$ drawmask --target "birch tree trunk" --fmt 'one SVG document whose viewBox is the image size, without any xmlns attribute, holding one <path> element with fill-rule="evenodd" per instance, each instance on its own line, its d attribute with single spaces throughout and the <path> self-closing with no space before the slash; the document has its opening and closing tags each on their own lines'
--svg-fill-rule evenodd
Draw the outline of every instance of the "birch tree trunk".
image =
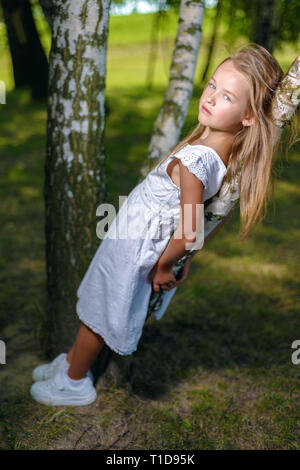
<svg viewBox="0 0 300 470">
<path fill-rule="evenodd" d="M 257 0 L 252 3 L 252 23 L 253 27 L 252 32 L 251 41 L 259 44 L 263 46 L 272 54 L 277 40 L 281 18 L 281 8 L 282 0 Z"/>
<path fill-rule="evenodd" d="M 39 37 L 32 14 L 31 6 L 29 0 L 1 0 L 1 3 L 6 26 L 9 46 L 12 60 L 15 86 L 15 88 L 26 86 L 30 87 L 31 91 L 31 98 L 34 100 L 46 100 L 47 96 L 48 70 L 48 62 Z"/>
<path fill-rule="evenodd" d="M 50 54 L 48 94 L 47 143 L 46 153 L 44 194 L 45 198 L 45 231 L 46 241 L 47 299 L 46 312 L 49 334 L 47 351 L 52 354 L 66 350 L 72 345 L 79 323 L 75 313 L 76 297 L 75 292 L 87 268 L 87 260 L 91 259 L 99 243 L 96 233 L 96 209 L 106 196 L 103 136 L 104 138 L 106 57 L 110 0 L 66 0 L 53 2 L 52 44 Z"/>
<path fill-rule="evenodd" d="M 155 159 L 160 159 L 169 149 L 175 145 L 179 138 L 182 127 L 185 120 L 193 89 L 195 68 L 202 34 L 202 24 L 204 16 L 204 0 L 182 0 L 179 16 L 177 33 L 170 70 L 169 84 L 165 94 L 164 99 L 157 118 L 155 122 L 150 144 L 148 156 L 148 161 Z M 149 170 L 147 164 L 140 169 L 143 178 Z"/>
</svg>

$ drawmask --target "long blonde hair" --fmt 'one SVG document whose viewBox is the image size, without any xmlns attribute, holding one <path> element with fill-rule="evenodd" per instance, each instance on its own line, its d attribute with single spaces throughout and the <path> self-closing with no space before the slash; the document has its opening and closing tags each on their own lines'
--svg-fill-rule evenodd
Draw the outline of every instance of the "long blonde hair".
<svg viewBox="0 0 300 470">
<path fill-rule="evenodd" d="M 274 204 L 274 179 L 273 168 L 274 156 L 281 139 L 276 140 L 277 131 L 272 115 L 272 101 L 277 87 L 285 75 L 276 59 L 261 45 L 254 43 L 249 43 L 233 54 L 224 59 L 219 65 L 230 59 L 238 71 L 246 77 L 249 83 L 250 92 L 249 109 L 253 111 L 256 121 L 254 125 L 242 128 L 235 136 L 233 142 L 226 173 L 223 182 L 231 183 L 239 171 L 241 171 L 239 181 L 239 199 L 241 223 L 239 236 L 239 240 L 245 239 L 254 223 L 259 219 L 259 223 L 265 217 L 267 210 L 268 184 L 271 180 L 272 199 Z M 178 151 L 187 144 L 201 137 L 206 127 L 199 122 L 194 129 L 174 147 L 157 163 L 153 167 L 161 165 L 172 154 Z M 290 147 L 293 142 L 289 141 Z"/>
</svg>

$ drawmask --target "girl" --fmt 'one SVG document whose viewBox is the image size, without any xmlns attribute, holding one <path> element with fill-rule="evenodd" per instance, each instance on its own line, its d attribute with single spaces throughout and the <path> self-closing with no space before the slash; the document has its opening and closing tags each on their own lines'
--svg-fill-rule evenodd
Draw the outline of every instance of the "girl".
<svg viewBox="0 0 300 470">
<path fill-rule="evenodd" d="M 177 145 L 150 171 L 145 179 L 133 189 L 119 211 L 98 249 L 77 291 L 78 300 L 76 308 L 81 323 L 75 343 L 67 354 L 63 352 L 49 364 L 39 366 L 32 371 L 35 382 L 31 388 L 31 396 L 40 403 L 56 405 L 87 405 L 93 402 L 97 396 L 89 369 L 105 343 L 118 354 L 132 354 L 137 348 L 145 320 L 152 287 L 155 291 L 166 290 L 162 306 L 154 313 L 157 320 L 162 317 L 178 286 L 187 276 L 191 259 L 187 260 L 181 280 L 176 281 L 172 269 L 175 263 L 189 251 L 186 244 L 196 241 L 195 231 L 198 221 L 195 208 L 197 204 L 202 204 L 218 192 L 223 181 L 231 181 L 243 160 L 240 182 L 240 211 L 243 231 L 246 235 L 259 215 L 266 198 L 274 152 L 274 142 L 277 130 L 273 121 L 271 105 L 275 90 L 283 77 L 283 72 L 278 63 L 266 49 L 256 43 L 250 43 L 222 61 L 212 75 L 204 90 L 199 102 L 198 124 L 192 132 Z M 169 234 L 164 234 L 166 216 L 173 216 Z M 192 205 L 193 210 L 186 224 L 187 205 Z"/>
</svg>

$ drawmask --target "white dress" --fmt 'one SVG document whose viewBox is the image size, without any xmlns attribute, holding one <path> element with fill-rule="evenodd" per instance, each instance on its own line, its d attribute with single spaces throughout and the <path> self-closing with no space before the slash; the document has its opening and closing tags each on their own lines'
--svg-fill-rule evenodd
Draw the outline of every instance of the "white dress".
<svg viewBox="0 0 300 470">
<path fill-rule="evenodd" d="M 186 144 L 181 150 L 169 156 L 159 169 L 155 168 L 148 173 L 145 179 L 132 190 L 111 224 L 93 258 L 78 288 L 76 310 L 81 321 L 102 337 L 107 345 L 118 354 L 129 355 L 136 351 L 146 318 L 152 287 L 147 281 L 148 274 L 165 249 L 180 220 L 180 189 L 171 179 L 165 170 L 175 155 L 194 174 L 201 180 L 204 186 L 204 202 L 218 192 L 227 170 L 225 165 L 216 151 L 207 146 Z M 154 312 L 156 320 L 161 319 L 178 287 L 164 293 L 164 299 L 159 309 Z"/>
</svg>

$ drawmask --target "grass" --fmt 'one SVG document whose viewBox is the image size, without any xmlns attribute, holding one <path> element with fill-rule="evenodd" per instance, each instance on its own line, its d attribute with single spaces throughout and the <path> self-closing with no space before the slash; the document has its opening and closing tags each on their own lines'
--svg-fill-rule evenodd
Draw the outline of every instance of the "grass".
<svg viewBox="0 0 300 470">
<path fill-rule="evenodd" d="M 39 405 L 30 399 L 31 369 L 44 360 L 39 345 L 43 332 L 45 290 L 44 215 L 43 192 L 46 116 L 45 104 L 30 104 L 28 89 L 11 90 L 0 115 L 1 135 L 0 155 L 2 170 L 0 177 L 1 210 L 0 261 L 1 337 L 7 344 L 7 365 L 1 365 L 0 448 L 5 449 L 300 449 L 300 367 L 291 362 L 291 343 L 298 338 L 299 312 L 299 219 L 296 212 L 299 206 L 300 148 L 298 144 L 290 151 L 288 161 L 277 155 L 276 215 L 269 214 L 244 242 L 236 242 L 240 215 L 235 211 L 230 221 L 193 261 L 188 279 L 180 287 L 165 315 L 158 323 L 153 317 L 145 326 L 138 350 L 134 355 L 135 373 L 132 393 L 111 383 L 97 385 L 98 397 L 95 403 L 86 407 L 50 407 Z M 162 70 L 167 67 L 161 55 L 152 88 L 145 87 L 148 47 L 145 16 L 127 18 L 128 48 L 124 54 L 123 18 L 112 18 L 108 67 L 107 99 L 110 110 L 106 125 L 107 183 L 109 200 L 116 203 L 118 195 L 126 195 L 136 184 L 167 79 Z M 192 125 L 198 98 L 195 94 L 192 100 L 183 132 Z M 295 56 L 295 49 L 288 45 L 284 64 L 290 64 Z M 164 45 L 168 44 L 170 55 L 172 40 L 166 35 Z M 1 63 L 9 63 L 9 56 L 2 54 Z M 215 61 L 221 52 L 221 47 L 216 54 Z"/>
</svg>

